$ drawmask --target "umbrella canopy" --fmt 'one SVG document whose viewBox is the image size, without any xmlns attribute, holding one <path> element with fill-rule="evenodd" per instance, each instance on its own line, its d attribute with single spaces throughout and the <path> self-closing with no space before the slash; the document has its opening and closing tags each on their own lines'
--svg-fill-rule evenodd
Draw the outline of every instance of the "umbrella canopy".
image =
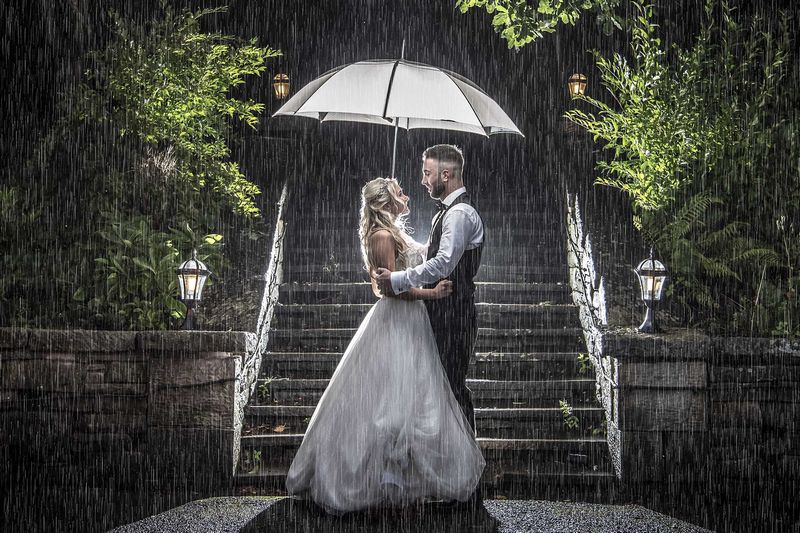
<svg viewBox="0 0 800 533">
<path fill-rule="evenodd" d="M 505 112 L 479 87 L 468 79 L 449 71 L 425 64 L 396 59 L 392 60 L 367 60 L 336 68 L 307 84 L 281 107 L 273 116 L 304 116 L 324 121 L 353 121 L 394 126 L 406 129 L 426 128 L 462 131 L 487 136 L 500 133 L 522 134 Z"/>
</svg>

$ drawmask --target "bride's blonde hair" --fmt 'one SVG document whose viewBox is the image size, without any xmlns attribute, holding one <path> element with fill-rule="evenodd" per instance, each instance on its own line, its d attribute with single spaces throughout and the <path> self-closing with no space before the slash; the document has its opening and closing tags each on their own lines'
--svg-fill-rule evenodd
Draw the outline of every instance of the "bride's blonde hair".
<svg viewBox="0 0 800 533">
<path fill-rule="evenodd" d="M 371 263 L 369 253 L 369 236 L 377 230 L 386 230 L 390 232 L 395 242 L 395 253 L 399 254 L 405 252 L 407 245 L 402 234 L 405 230 L 405 215 L 397 215 L 393 214 L 403 206 L 400 196 L 401 189 L 399 184 L 394 178 L 376 178 L 366 183 L 361 190 L 361 215 L 359 229 L 362 256 L 367 269 L 371 272 L 377 267 Z"/>
</svg>

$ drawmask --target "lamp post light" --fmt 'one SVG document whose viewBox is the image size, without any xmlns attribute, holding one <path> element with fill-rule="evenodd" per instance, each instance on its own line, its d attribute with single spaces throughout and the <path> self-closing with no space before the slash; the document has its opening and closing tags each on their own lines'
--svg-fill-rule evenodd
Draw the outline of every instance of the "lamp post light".
<svg viewBox="0 0 800 533">
<path fill-rule="evenodd" d="M 636 274 L 640 285 L 641 297 L 647 308 L 646 314 L 643 323 L 639 326 L 638 331 L 646 333 L 654 333 L 662 331 L 656 324 L 655 315 L 655 309 L 656 305 L 662 298 L 663 292 L 669 278 L 667 269 L 662 263 L 654 258 L 653 249 L 651 248 L 649 258 L 641 262 L 634 271 Z"/>
<path fill-rule="evenodd" d="M 274 76 L 273 81 L 273 87 L 274 95 L 277 100 L 283 100 L 289 95 L 290 87 L 289 76 L 284 73 L 279 73 Z"/>
<path fill-rule="evenodd" d="M 580 95 L 584 95 L 586 90 L 587 84 L 587 78 L 584 74 L 576 73 L 569 77 L 568 84 L 568 89 L 571 97 L 574 98 Z"/>
<path fill-rule="evenodd" d="M 184 262 L 177 270 L 181 299 L 185 304 L 187 308 L 186 318 L 181 329 L 186 330 L 193 330 L 195 326 L 194 316 L 194 312 L 197 302 L 201 301 L 203 286 L 211 273 L 203 262 L 197 258 L 197 251 L 193 249 L 192 258 Z"/>
</svg>

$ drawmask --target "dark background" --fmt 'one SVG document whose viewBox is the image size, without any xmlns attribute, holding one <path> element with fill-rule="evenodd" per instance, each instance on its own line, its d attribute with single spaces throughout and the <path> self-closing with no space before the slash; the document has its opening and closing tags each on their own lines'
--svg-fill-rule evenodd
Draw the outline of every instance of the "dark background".
<svg viewBox="0 0 800 533">
<path fill-rule="evenodd" d="M 271 95 L 271 78 L 278 70 L 290 74 L 293 91 L 333 67 L 368 58 L 398 57 L 406 38 L 405 58 L 453 70 L 474 81 L 499 103 L 527 137 L 497 136 L 489 140 L 473 135 L 426 130 L 400 133 L 398 147 L 398 177 L 407 182 L 417 178 L 419 153 L 429 144 L 450 141 L 464 147 L 467 158 L 467 180 L 479 180 L 483 185 L 502 187 L 527 183 L 545 194 L 564 172 L 571 152 L 562 150 L 563 113 L 569 104 L 565 82 L 575 70 L 589 75 L 589 94 L 602 93 L 588 49 L 626 51 L 623 31 L 606 37 L 589 14 L 574 27 L 560 26 L 555 33 L 518 51 L 510 50 L 490 26 L 491 16 L 479 9 L 461 15 L 453 0 L 429 1 L 320 1 L 316 2 L 233 0 L 226 2 L 175 1 L 172 5 L 194 9 L 228 4 L 229 12 L 206 18 L 207 27 L 246 38 L 258 37 L 259 43 L 283 50 L 285 57 L 270 61 L 263 77 L 248 80 L 246 94 L 267 104 L 269 112 L 278 108 Z M 109 7 L 142 22 L 160 15 L 159 1 L 9 0 L 0 5 L 0 16 L 3 22 L 0 55 L 2 70 L 0 105 L 3 121 L 0 158 L 4 178 L 28 158 L 43 133 L 63 111 L 57 108 L 62 92 L 77 84 L 87 64 L 81 60 L 89 50 L 102 48 L 109 37 Z M 244 134 L 263 139 L 248 155 L 242 146 L 235 147 L 235 155 L 243 160 L 251 179 L 265 186 L 271 179 L 263 160 L 280 147 L 269 141 L 291 129 L 304 129 L 318 141 L 313 148 L 333 155 L 315 159 L 319 174 L 327 178 L 363 180 L 390 172 L 392 130 L 378 126 L 342 124 L 318 125 L 309 119 L 269 119 L 266 112 L 258 131 Z M 655 5 L 667 41 L 687 44 L 698 28 L 704 2 L 697 0 L 663 0 Z M 734 2 L 744 13 L 760 10 L 774 11 L 791 6 L 791 0 L 765 2 Z"/>
</svg>

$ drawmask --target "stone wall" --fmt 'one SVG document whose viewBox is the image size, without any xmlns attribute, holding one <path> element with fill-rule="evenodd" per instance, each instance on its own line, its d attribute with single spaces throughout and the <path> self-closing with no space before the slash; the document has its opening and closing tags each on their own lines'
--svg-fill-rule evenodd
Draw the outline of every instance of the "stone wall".
<svg viewBox="0 0 800 533">
<path fill-rule="evenodd" d="M 50 520 L 63 520 L 54 530 L 101 530 L 152 514 L 199 497 L 229 492 L 240 455 L 239 447 L 245 409 L 256 383 L 282 278 L 284 210 L 289 190 L 284 182 L 277 208 L 269 264 L 263 278 L 264 290 L 256 321 L 256 333 L 221 331 L 183 331 L 139 332 L 31 330 L 0 328 L 0 495 L 0 530 L 16 530 L 22 526 L 53 525 Z M 49 505 L 48 518 L 42 518 L 38 505 Z M 69 494 L 68 501 L 60 497 L 63 490 Z"/>
<path fill-rule="evenodd" d="M 633 324 L 614 324 L 610 316 L 624 317 L 626 313 L 613 311 L 620 301 L 609 298 L 604 276 L 598 268 L 597 254 L 581 213 L 581 203 L 572 194 L 568 198 L 568 258 L 573 299 L 579 307 L 588 353 L 596 371 L 598 397 L 606 412 L 609 448 L 616 473 L 631 497 L 671 514 L 682 515 L 716 530 L 738 531 L 752 523 L 753 515 L 776 530 L 790 529 L 800 511 L 796 499 L 785 497 L 800 488 L 800 451 L 797 419 L 800 414 L 800 342 L 783 339 L 711 338 L 697 331 L 672 328 L 658 335 L 640 334 Z"/>
<path fill-rule="evenodd" d="M 253 333 L 184 331 L 134 332 L 27 330 L 0 328 L 0 412 L 2 416 L 0 450 L 4 483 L 22 477 L 30 482 L 33 472 L 45 475 L 44 483 L 76 490 L 76 480 L 90 487 L 120 490 L 155 491 L 167 486 L 195 493 L 208 493 L 231 480 L 239 457 L 239 443 L 245 407 L 257 375 L 256 337 Z"/>
<path fill-rule="evenodd" d="M 719 338 L 712 340 L 712 351 L 708 372 L 708 444 L 710 463 L 707 467 L 713 484 L 718 488 L 714 497 L 731 506 L 746 499 L 756 498 L 765 516 L 793 516 L 790 522 L 775 524 L 774 531 L 797 531 L 800 526 L 800 505 L 796 496 L 800 488 L 800 360 L 800 341 L 783 339 Z M 734 514 L 736 510 L 725 508 L 725 513 Z"/>
</svg>

